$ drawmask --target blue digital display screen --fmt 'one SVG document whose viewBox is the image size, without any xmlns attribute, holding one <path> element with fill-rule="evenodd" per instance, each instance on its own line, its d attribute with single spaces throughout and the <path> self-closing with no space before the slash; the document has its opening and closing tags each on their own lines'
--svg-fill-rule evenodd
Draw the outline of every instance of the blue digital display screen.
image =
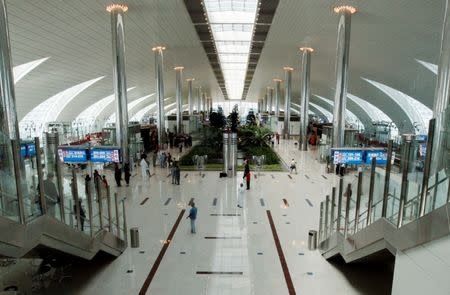
<svg viewBox="0 0 450 295">
<path fill-rule="evenodd" d="M 332 150 L 333 163 L 336 164 L 349 164 L 347 165 L 362 164 L 363 162 L 363 156 L 364 154 L 362 150 Z"/>
<path fill-rule="evenodd" d="M 367 164 L 371 164 L 372 158 L 376 158 L 376 164 L 387 164 L 387 151 L 381 150 L 377 150 L 373 151 L 367 150 L 369 151 L 365 151 L 365 163 Z"/>
<path fill-rule="evenodd" d="M 27 155 L 27 148 L 26 144 L 21 144 L 20 147 L 20 153 L 22 158 L 25 158 Z"/>
<path fill-rule="evenodd" d="M 427 141 L 427 137 L 429 136 L 425 135 L 416 135 L 415 138 L 415 140 L 420 142 Z"/>
<path fill-rule="evenodd" d="M 28 157 L 35 156 L 36 156 L 36 148 L 34 143 L 30 144 L 27 144 L 27 155 Z"/>
<path fill-rule="evenodd" d="M 420 144 L 419 147 L 419 155 L 423 157 L 427 156 L 426 155 L 427 149 L 427 144 L 423 143 L 424 144 Z"/>
<path fill-rule="evenodd" d="M 93 162 L 107 163 L 111 162 L 118 163 L 120 162 L 120 153 L 119 149 L 92 149 L 90 152 L 90 161 Z"/>
<path fill-rule="evenodd" d="M 87 150 L 85 149 L 62 148 L 61 148 L 59 148 L 58 151 L 59 156 L 61 161 L 65 162 L 66 163 L 82 163 L 87 162 Z"/>
</svg>

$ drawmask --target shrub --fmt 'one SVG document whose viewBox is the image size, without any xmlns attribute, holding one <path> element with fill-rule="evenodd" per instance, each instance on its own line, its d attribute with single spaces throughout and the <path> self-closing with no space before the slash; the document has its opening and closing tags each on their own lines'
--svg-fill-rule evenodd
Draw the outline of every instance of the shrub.
<svg viewBox="0 0 450 295">
<path fill-rule="evenodd" d="M 180 159 L 180 163 L 183 167 L 184 166 L 194 165 L 193 158 L 196 155 L 206 155 L 208 156 L 207 163 L 212 163 L 222 159 L 222 152 L 210 147 L 200 145 L 196 145 L 186 154 Z"/>
<path fill-rule="evenodd" d="M 268 165 L 278 164 L 279 163 L 279 159 L 277 155 L 269 146 L 266 145 L 262 146 L 256 146 L 258 147 L 246 146 L 241 149 L 244 153 L 246 158 L 251 160 L 253 156 L 258 156 L 265 155 L 265 164 Z"/>
</svg>

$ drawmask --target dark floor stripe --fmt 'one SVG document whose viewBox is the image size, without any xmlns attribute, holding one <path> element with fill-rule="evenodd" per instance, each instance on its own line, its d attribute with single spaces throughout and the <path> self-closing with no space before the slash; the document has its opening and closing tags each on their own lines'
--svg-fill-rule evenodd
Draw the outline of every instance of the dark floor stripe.
<svg viewBox="0 0 450 295">
<path fill-rule="evenodd" d="M 141 205 L 143 205 L 147 202 L 149 198 L 148 197 L 144 199 L 140 204 Z"/>
<path fill-rule="evenodd" d="M 257 179 L 257 175 L 255 174 L 254 173 L 254 178 Z"/>
<path fill-rule="evenodd" d="M 173 238 L 182 218 L 185 212 L 185 209 L 182 209 L 178 217 L 161 250 L 150 271 L 139 293 L 139 295 L 145 295 L 155 275 L 164 256 L 173 239 Z"/>
<path fill-rule="evenodd" d="M 205 176 L 205 174 L 202 174 L 202 178 L 206 177 Z"/>
<path fill-rule="evenodd" d="M 241 214 L 221 214 L 214 213 L 210 214 L 210 216 L 241 216 Z"/>
<path fill-rule="evenodd" d="M 309 176 L 305 174 L 305 176 L 308 180 L 309 179 L 311 178 Z"/>
<path fill-rule="evenodd" d="M 295 295 L 296 293 L 289 271 L 287 264 L 281 245 L 275 226 L 270 210 L 266 211 L 268 217 L 273 236 L 282 268 L 285 279 L 289 293 L 289 295 Z"/>
<path fill-rule="evenodd" d="M 306 201 L 309 205 L 309 206 L 313 207 L 313 206 L 312 202 L 308 199 L 306 199 Z"/>
<path fill-rule="evenodd" d="M 287 200 L 285 199 L 283 199 L 283 201 L 286 207 L 289 207 L 289 204 Z"/>
<path fill-rule="evenodd" d="M 167 177 L 168 178 L 173 174 L 168 174 Z"/>
<path fill-rule="evenodd" d="M 292 178 L 292 177 L 289 173 L 288 176 L 291 180 Z"/>
<path fill-rule="evenodd" d="M 213 203 L 212 205 L 215 206 L 217 205 L 217 198 L 214 198 Z"/>
<path fill-rule="evenodd" d="M 271 176 L 274 180 L 275 178 L 275 177 L 272 173 Z"/>
<path fill-rule="evenodd" d="M 326 176 L 322 175 L 322 176 L 324 179 L 328 179 Z"/>
<path fill-rule="evenodd" d="M 265 206 L 265 202 L 263 198 L 260 199 L 261 206 L 265 207 L 263 206 Z"/>
<path fill-rule="evenodd" d="M 186 174 L 185 174 L 184 178 L 187 178 L 188 177 L 188 173 Z"/>
<path fill-rule="evenodd" d="M 164 204 L 166 206 L 170 203 L 171 199 L 172 198 L 168 198 Z"/>
<path fill-rule="evenodd" d="M 204 239 L 243 239 L 240 237 L 230 237 L 232 236 L 228 237 L 222 237 L 218 236 L 220 237 L 204 237 Z"/>
<path fill-rule="evenodd" d="M 188 204 L 189 205 L 190 205 L 194 202 L 194 198 L 191 198 Z"/>
<path fill-rule="evenodd" d="M 215 274 L 222 275 L 243 275 L 243 272 L 231 272 L 215 271 L 197 271 L 196 274 L 203 275 Z"/>
</svg>

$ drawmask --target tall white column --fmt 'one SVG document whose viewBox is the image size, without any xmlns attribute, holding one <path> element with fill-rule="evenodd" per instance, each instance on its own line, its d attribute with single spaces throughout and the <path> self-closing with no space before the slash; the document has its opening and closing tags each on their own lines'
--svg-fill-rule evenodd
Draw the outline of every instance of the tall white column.
<svg viewBox="0 0 450 295">
<path fill-rule="evenodd" d="M 166 48 L 162 46 L 157 46 L 152 49 L 155 54 L 155 64 L 156 86 L 156 90 L 157 118 L 158 138 L 158 142 L 160 149 L 163 149 L 166 140 L 165 135 L 166 130 L 165 125 L 164 100 L 164 92 L 163 69 L 163 52 Z"/>
<path fill-rule="evenodd" d="M 116 110 L 116 141 L 122 152 L 122 163 L 129 163 L 128 127 L 128 113 L 127 90 L 126 82 L 125 59 L 125 49 L 124 26 L 124 14 L 129 8 L 123 4 L 112 4 L 107 6 L 107 10 L 111 15 L 112 46 L 113 58 L 113 77 L 115 94 Z"/>
<path fill-rule="evenodd" d="M 284 121 L 283 138 L 288 139 L 289 139 L 290 133 L 290 118 L 291 96 L 291 90 L 292 74 L 293 68 L 291 67 L 284 67 L 285 75 L 285 96 L 284 117 Z"/>
<path fill-rule="evenodd" d="M 275 83 L 275 100 L 274 104 L 275 110 L 275 115 L 278 119 L 279 115 L 280 102 L 281 94 L 281 84 L 282 80 L 280 79 L 273 79 L 273 80 Z"/>
<path fill-rule="evenodd" d="M 193 94 L 193 85 L 192 85 L 194 80 L 196 79 L 192 78 L 191 78 L 186 80 L 188 83 L 188 114 L 191 115 L 193 114 Z"/>
<path fill-rule="evenodd" d="M 351 18 L 352 14 L 356 12 L 355 8 L 351 6 L 339 6 L 334 8 L 334 10 L 340 17 L 338 27 L 337 48 L 335 74 L 336 78 L 334 103 L 333 124 L 333 147 L 344 147 L 345 120 L 346 102 L 347 97 L 348 77 L 349 58 L 350 40 Z"/>
<path fill-rule="evenodd" d="M 176 123 L 177 133 L 179 134 L 183 132 L 182 123 L 182 100 L 183 102 L 182 93 L 182 72 L 184 68 L 185 67 L 178 66 L 180 67 L 175 67 L 174 69 L 176 72 Z"/>
<path fill-rule="evenodd" d="M 308 143 L 307 136 L 307 130 L 309 122 L 309 110 L 310 88 L 310 82 L 311 60 L 311 54 L 314 50 L 312 48 L 302 47 L 300 49 L 302 58 L 301 61 L 301 70 L 302 68 L 301 76 L 301 118 L 300 135 L 299 142 L 300 140 L 299 149 L 307 152 Z"/>
</svg>

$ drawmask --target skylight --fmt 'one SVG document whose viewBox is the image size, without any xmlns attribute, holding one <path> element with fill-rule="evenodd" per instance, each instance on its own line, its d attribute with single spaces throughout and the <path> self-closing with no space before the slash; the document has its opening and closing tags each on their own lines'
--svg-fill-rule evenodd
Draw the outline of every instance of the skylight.
<svg viewBox="0 0 450 295">
<path fill-rule="evenodd" d="M 25 76 L 34 69 L 44 62 L 50 58 L 50 57 L 40 59 L 36 60 L 23 64 L 14 67 L 13 69 L 14 81 L 14 85 L 18 82 Z"/>
<path fill-rule="evenodd" d="M 327 118 L 328 122 L 332 122 L 333 120 L 333 114 L 327 110 L 320 106 L 316 104 L 309 102 L 310 107 L 317 109 L 317 111 L 321 113 Z"/>
<path fill-rule="evenodd" d="M 438 65 L 427 62 L 417 59 L 416 60 L 416 61 L 425 67 L 436 75 L 438 74 Z"/>
<path fill-rule="evenodd" d="M 387 95 L 398 104 L 401 109 L 406 113 L 415 129 L 414 131 L 420 134 L 427 134 L 429 121 L 432 117 L 432 110 L 417 100 L 398 90 L 376 81 L 361 77 L 364 80 L 368 82 L 383 92 Z"/>
<path fill-rule="evenodd" d="M 152 93 L 152 94 L 144 96 L 133 101 L 129 103 L 128 104 L 127 108 L 129 117 L 135 116 L 134 115 L 133 109 L 145 100 L 150 97 L 154 95 L 156 93 Z M 114 113 L 108 118 L 106 123 L 112 123 L 116 122 L 116 113 Z"/>
<path fill-rule="evenodd" d="M 258 0 L 203 0 L 208 19 L 215 42 L 216 48 L 225 82 L 226 89 L 229 99 L 241 99 L 243 92 L 251 45 L 258 4 Z"/>
<path fill-rule="evenodd" d="M 345 114 L 345 119 L 347 124 L 354 125 L 353 127 L 362 126 L 364 130 L 364 125 L 358 117 L 352 112 L 347 109 L 346 110 Z M 313 95 L 331 106 L 334 107 L 334 101 L 328 99 L 323 97 L 316 94 Z"/>
</svg>

